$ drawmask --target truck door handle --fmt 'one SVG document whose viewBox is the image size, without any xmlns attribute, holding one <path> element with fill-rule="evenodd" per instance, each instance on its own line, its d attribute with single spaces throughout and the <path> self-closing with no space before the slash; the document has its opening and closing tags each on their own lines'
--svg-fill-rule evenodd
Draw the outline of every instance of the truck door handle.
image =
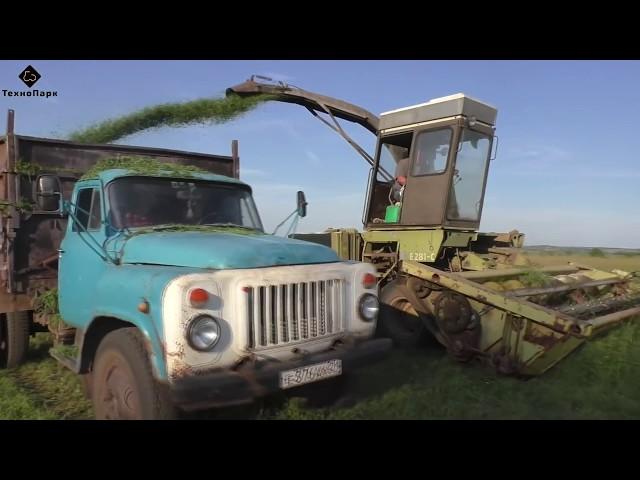
<svg viewBox="0 0 640 480">
<path fill-rule="evenodd" d="M 60 255 L 62 255 L 65 251 L 62 249 L 58 249 L 59 256 Z"/>
</svg>

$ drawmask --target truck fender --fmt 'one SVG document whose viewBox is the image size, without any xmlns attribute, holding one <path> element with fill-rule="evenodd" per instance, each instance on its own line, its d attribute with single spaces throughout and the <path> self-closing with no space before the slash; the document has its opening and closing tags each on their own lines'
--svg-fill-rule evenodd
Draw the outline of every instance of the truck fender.
<svg viewBox="0 0 640 480">
<path fill-rule="evenodd" d="M 154 376 L 158 381 L 167 382 L 167 371 L 165 359 L 165 352 L 164 345 L 153 325 L 147 325 L 146 322 L 142 323 L 138 319 L 128 318 L 118 318 L 106 315 L 101 315 L 94 318 L 85 331 L 78 330 L 76 338 L 76 344 L 80 350 L 80 364 L 78 373 L 85 374 L 91 371 L 95 355 L 99 345 L 104 336 L 114 330 L 129 327 L 134 327 L 140 330 L 143 335 L 146 344 L 150 362 Z M 152 323 L 151 320 L 147 323 Z"/>
</svg>

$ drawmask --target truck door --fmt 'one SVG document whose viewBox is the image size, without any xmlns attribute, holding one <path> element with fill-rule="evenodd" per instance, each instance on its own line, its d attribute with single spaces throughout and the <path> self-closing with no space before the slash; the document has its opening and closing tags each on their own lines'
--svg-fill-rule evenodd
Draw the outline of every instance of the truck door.
<svg viewBox="0 0 640 480">
<path fill-rule="evenodd" d="M 59 294 L 60 312 L 65 322 L 76 327 L 86 326 L 92 320 L 96 286 L 107 266 L 101 246 L 105 242 L 104 206 L 99 184 L 94 185 L 88 184 L 77 190 L 72 198 L 71 213 L 67 226 L 67 231 L 61 245 L 59 263 Z"/>
</svg>

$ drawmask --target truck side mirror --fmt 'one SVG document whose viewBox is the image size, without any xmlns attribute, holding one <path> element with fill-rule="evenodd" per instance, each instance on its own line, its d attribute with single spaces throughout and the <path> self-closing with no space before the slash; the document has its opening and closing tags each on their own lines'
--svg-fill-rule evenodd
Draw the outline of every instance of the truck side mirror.
<svg viewBox="0 0 640 480">
<path fill-rule="evenodd" d="M 61 187 L 61 183 L 58 177 L 59 176 L 48 174 L 39 175 L 36 181 L 36 197 L 37 204 L 40 210 L 50 212 L 55 212 L 60 210 Z"/>
<path fill-rule="evenodd" d="M 303 218 L 306 216 L 307 212 L 307 207 L 308 203 L 307 203 L 305 195 L 303 191 L 298 191 L 297 194 L 297 212 L 299 217 Z"/>
</svg>

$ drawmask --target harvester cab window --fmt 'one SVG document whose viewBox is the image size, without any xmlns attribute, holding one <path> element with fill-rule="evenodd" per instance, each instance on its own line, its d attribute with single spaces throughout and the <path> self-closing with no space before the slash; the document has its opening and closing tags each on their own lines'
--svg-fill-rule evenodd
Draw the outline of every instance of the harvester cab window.
<svg viewBox="0 0 640 480">
<path fill-rule="evenodd" d="M 387 143 L 383 143 L 380 152 L 380 159 L 378 167 L 377 178 L 380 181 L 387 182 L 394 178 L 394 174 L 397 169 L 397 166 L 400 159 L 408 156 L 409 148 L 397 146 Z"/>
<path fill-rule="evenodd" d="M 483 191 L 484 189 L 487 167 L 490 150 L 490 139 L 487 135 L 468 129 L 464 129 L 456 159 L 449 199 L 447 210 L 447 217 L 451 220 L 478 221 L 480 217 Z"/>
<path fill-rule="evenodd" d="M 99 190 L 91 188 L 86 188 L 79 191 L 76 202 L 75 215 L 78 221 L 79 222 L 73 224 L 73 231 L 92 230 L 96 230 L 100 229 L 102 216 L 101 213 L 101 200 Z"/>
<path fill-rule="evenodd" d="M 392 206 L 401 201 L 402 192 L 408 170 L 408 159 L 410 155 L 410 149 L 413 137 L 413 132 L 403 132 L 382 137 L 378 147 L 377 162 L 375 168 L 375 176 L 369 191 L 369 205 L 367 223 L 388 223 L 387 206 Z M 398 212 L 400 207 L 395 207 Z"/>
<path fill-rule="evenodd" d="M 419 134 L 416 144 L 416 152 L 415 159 L 412 166 L 411 175 L 416 176 L 430 175 L 443 173 L 446 169 L 452 133 L 452 129 L 448 128 L 438 130 L 426 131 Z"/>
</svg>

